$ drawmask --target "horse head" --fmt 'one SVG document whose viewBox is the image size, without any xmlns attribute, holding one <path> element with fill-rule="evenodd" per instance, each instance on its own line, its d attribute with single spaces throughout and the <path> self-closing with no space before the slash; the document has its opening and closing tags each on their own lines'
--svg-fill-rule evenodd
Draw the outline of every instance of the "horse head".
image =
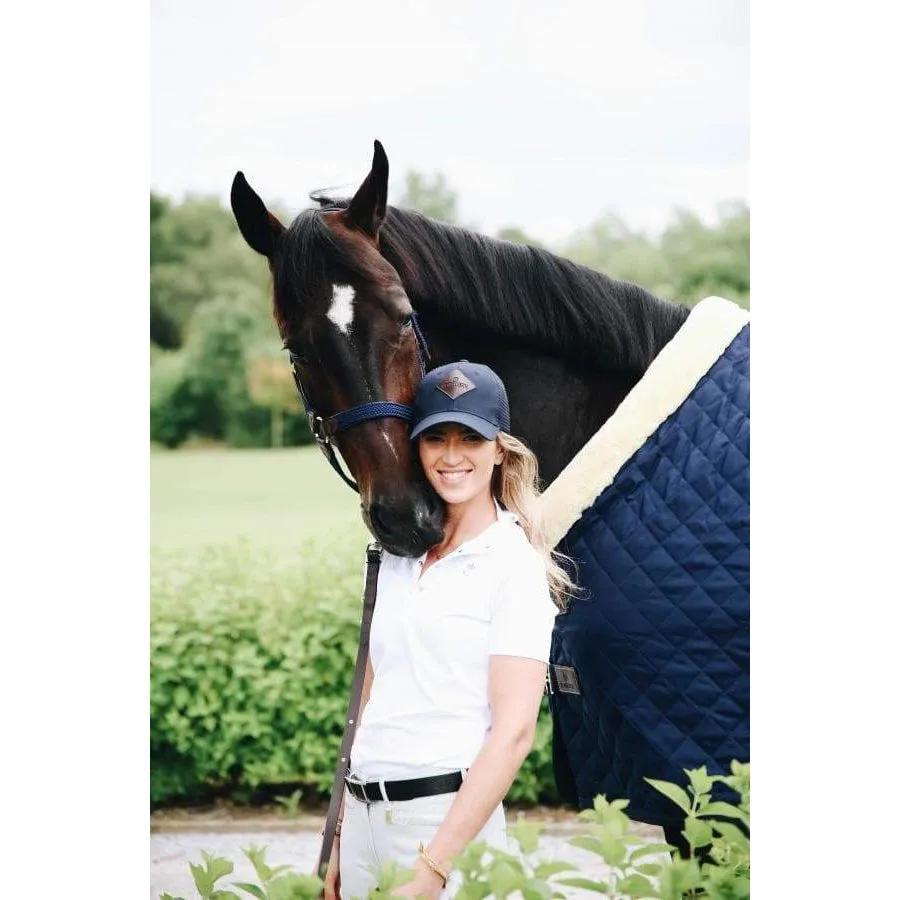
<svg viewBox="0 0 900 900">
<path fill-rule="evenodd" d="M 404 420 L 423 370 L 422 350 L 410 300 L 396 270 L 379 251 L 379 234 L 387 209 L 388 160 L 381 144 L 377 140 L 371 170 L 349 203 L 335 203 L 302 211 L 287 228 L 272 214 L 239 171 L 234 178 L 230 201 L 240 232 L 251 248 L 267 258 L 272 276 L 274 317 L 285 348 L 289 351 L 298 387 L 314 423 L 334 421 L 344 411 L 365 408 L 369 411 L 361 422 L 352 421 L 319 442 L 327 454 L 329 438 L 338 448 L 359 489 L 363 520 L 386 549 L 399 555 L 418 556 L 442 537 L 443 503 L 424 478 Z"/>
</svg>

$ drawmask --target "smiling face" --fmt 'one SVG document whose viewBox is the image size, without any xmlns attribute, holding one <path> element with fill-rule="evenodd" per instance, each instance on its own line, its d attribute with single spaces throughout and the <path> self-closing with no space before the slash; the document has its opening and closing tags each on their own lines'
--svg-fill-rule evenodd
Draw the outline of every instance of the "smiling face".
<svg viewBox="0 0 900 900">
<path fill-rule="evenodd" d="M 476 503 L 482 500 L 491 493 L 491 482 L 495 467 L 503 459 L 503 451 L 496 440 L 489 441 L 476 432 L 462 425 L 454 423 L 444 423 L 424 431 L 418 439 L 419 456 L 426 477 L 437 493 L 446 503 L 454 505 Z"/>
</svg>

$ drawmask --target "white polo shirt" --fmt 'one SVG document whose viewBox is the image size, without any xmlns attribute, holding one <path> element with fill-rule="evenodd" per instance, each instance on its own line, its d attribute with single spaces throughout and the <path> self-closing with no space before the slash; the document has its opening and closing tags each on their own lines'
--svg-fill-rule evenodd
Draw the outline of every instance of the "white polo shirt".
<svg viewBox="0 0 900 900">
<path fill-rule="evenodd" d="M 384 552 L 379 573 L 377 599 L 371 630 L 370 651 L 374 674 L 370 697 L 358 726 L 351 754 L 352 773 L 363 780 L 401 779 L 471 767 L 492 725 L 488 694 L 489 655 L 519 656 L 548 662 L 552 628 L 558 610 L 551 598 L 542 559 L 529 543 L 514 514 L 496 506 L 499 520 L 422 573 L 425 555 L 413 560 Z"/>
</svg>

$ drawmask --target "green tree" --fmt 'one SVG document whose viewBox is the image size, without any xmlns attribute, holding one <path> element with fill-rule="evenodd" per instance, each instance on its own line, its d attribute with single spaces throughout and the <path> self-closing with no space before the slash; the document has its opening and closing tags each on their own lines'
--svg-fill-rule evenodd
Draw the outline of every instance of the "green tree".
<svg viewBox="0 0 900 900">
<path fill-rule="evenodd" d="M 271 447 L 282 447 L 284 443 L 284 413 L 300 413 L 302 408 L 289 364 L 282 358 L 266 354 L 257 356 L 249 362 L 247 369 L 247 384 L 250 395 L 254 402 L 270 411 L 271 419 Z"/>
<path fill-rule="evenodd" d="M 252 413 L 253 402 L 246 387 L 245 367 L 246 347 L 259 342 L 264 326 L 257 316 L 253 299 L 234 294 L 214 298 L 199 306 L 186 327 L 184 345 L 180 350 L 156 359 L 151 368 L 151 437 L 173 447 L 191 437 L 230 441 L 241 433 L 240 419 Z M 256 415 L 263 423 L 263 434 L 268 430 L 268 411 L 257 408 Z"/>
<path fill-rule="evenodd" d="M 203 418 L 202 410 L 198 407 L 185 371 L 186 365 L 186 354 L 182 351 L 165 351 L 156 349 L 151 356 L 150 387 L 150 439 L 170 448 L 178 447 L 192 436 L 198 429 L 198 424 Z"/>
<path fill-rule="evenodd" d="M 404 191 L 397 205 L 403 208 L 412 209 L 432 218 L 452 224 L 458 224 L 457 194 L 450 187 L 443 173 L 435 173 L 431 178 L 412 168 L 406 174 Z"/>
<path fill-rule="evenodd" d="M 506 226 L 499 229 L 496 235 L 498 239 L 505 240 L 516 243 L 528 245 L 543 248 L 544 244 L 526 234 L 521 228 L 514 226 Z"/>
<path fill-rule="evenodd" d="M 562 248 L 561 254 L 572 260 L 621 280 L 637 284 L 658 295 L 666 297 L 673 293 L 672 281 L 666 260 L 652 240 L 642 232 L 632 231 L 621 217 L 614 214 L 606 214 L 587 227 L 576 232 Z"/>
<path fill-rule="evenodd" d="M 661 251 L 673 274 L 678 297 L 691 305 L 709 294 L 723 295 L 749 309 L 750 212 L 746 204 L 738 201 L 721 204 L 717 211 L 717 223 L 712 226 L 706 226 L 695 213 L 681 209 L 677 210 L 674 221 L 666 230 L 661 239 Z"/>
<path fill-rule="evenodd" d="M 189 197 L 176 206 L 165 198 L 151 194 L 150 227 L 150 314 L 151 340 L 163 347 L 174 348 L 183 344 L 186 326 L 197 307 L 217 296 L 238 295 L 253 298 L 260 321 L 268 318 L 269 277 L 265 262 L 247 248 L 238 231 L 230 211 L 225 210 L 215 198 Z"/>
<path fill-rule="evenodd" d="M 150 223 L 151 439 L 173 447 L 193 438 L 225 441 L 234 446 L 270 446 L 273 429 L 289 444 L 305 443 L 311 438 L 306 420 L 288 400 L 281 403 L 281 412 L 274 412 L 269 400 L 259 404 L 251 394 L 247 370 L 260 355 L 272 354 L 277 344 L 277 332 L 271 316 L 271 285 L 267 265 L 243 242 L 231 213 L 215 199 L 189 196 L 181 202 L 150 193 Z M 290 214 L 278 212 L 288 222 Z"/>
<path fill-rule="evenodd" d="M 691 306 L 708 295 L 721 295 L 749 309 L 749 208 L 740 201 L 720 204 L 717 223 L 707 227 L 696 213 L 676 209 L 673 220 L 661 235 L 654 239 L 639 231 L 632 231 L 620 217 L 612 214 L 605 215 L 586 228 L 578 231 L 559 249 L 561 255 L 619 279 L 637 284 L 659 296 L 678 301 Z"/>
<path fill-rule="evenodd" d="M 247 443 L 241 436 L 241 419 L 253 414 L 251 408 L 255 406 L 247 388 L 246 375 L 247 350 L 266 336 L 273 337 L 274 325 L 264 326 L 256 313 L 256 297 L 232 294 L 219 297 L 202 304 L 191 319 L 187 334 L 186 345 L 189 362 L 189 375 L 198 395 L 208 398 L 217 413 L 217 420 L 209 436 L 223 438 L 232 443 Z M 263 410 L 257 410 L 257 418 L 267 422 L 268 417 Z"/>
</svg>

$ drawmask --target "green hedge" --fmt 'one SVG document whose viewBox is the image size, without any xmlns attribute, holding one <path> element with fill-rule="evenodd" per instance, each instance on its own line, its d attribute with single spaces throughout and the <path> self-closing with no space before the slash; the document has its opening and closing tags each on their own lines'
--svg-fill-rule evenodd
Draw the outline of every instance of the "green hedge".
<svg viewBox="0 0 900 900">
<path fill-rule="evenodd" d="M 305 546 L 289 563 L 246 544 L 205 549 L 200 555 L 154 553 L 151 593 L 151 800 L 154 805 L 197 799 L 224 792 L 240 799 L 256 789 L 288 784 L 303 786 L 306 799 L 327 796 L 332 783 L 359 636 L 363 563 L 360 551 Z M 508 797 L 510 801 L 556 801 L 551 765 L 549 715 L 543 709 L 535 745 Z"/>
</svg>

